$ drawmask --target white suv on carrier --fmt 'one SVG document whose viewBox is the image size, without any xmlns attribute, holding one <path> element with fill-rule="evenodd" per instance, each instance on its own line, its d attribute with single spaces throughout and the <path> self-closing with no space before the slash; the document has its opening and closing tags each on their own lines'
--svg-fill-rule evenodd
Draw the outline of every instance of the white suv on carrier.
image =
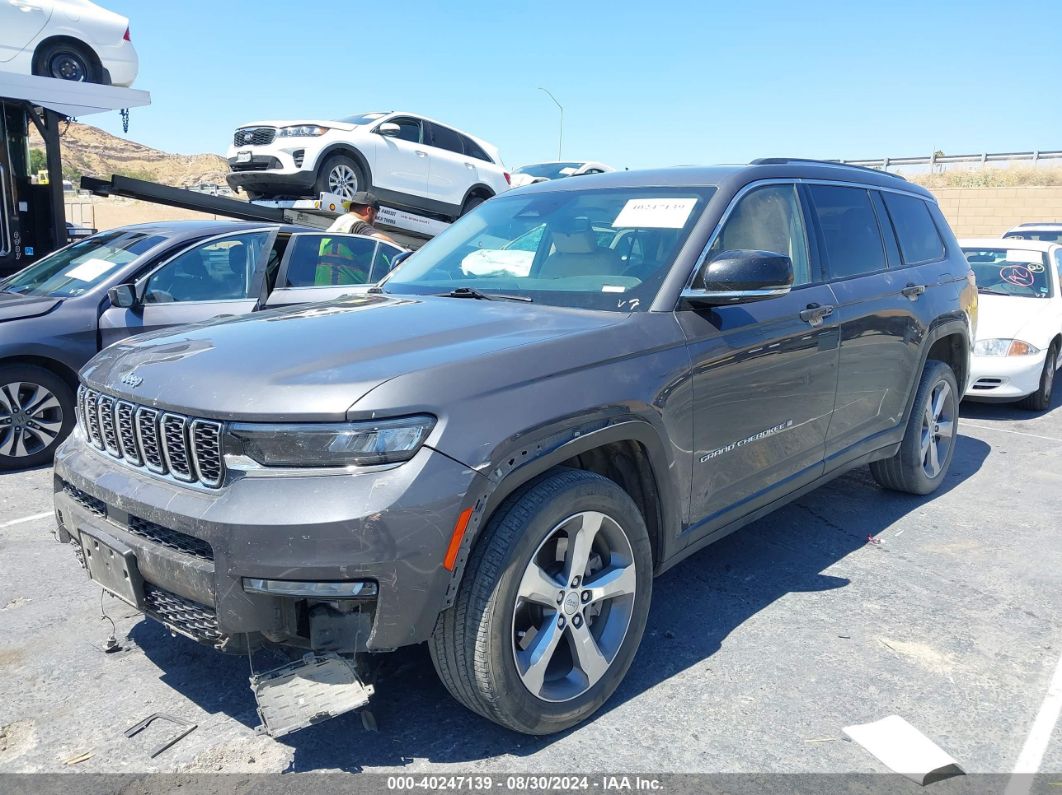
<svg viewBox="0 0 1062 795">
<path fill-rule="evenodd" d="M 453 219 L 509 187 L 510 176 L 504 168 L 497 148 L 482 140 L 421 116 L 398 112 L 358 114 L 338 121 L 271 121 L 251 123 L 237 128 L 227 155 L 230 169 L 226 182 L 233 188 L 242 188 L 251 198 L 314 195 L 327 191 L 348 199 L 357 191 L 372 190 L 386 205 L 421 213 L 429 213 Z"/>
</svg>

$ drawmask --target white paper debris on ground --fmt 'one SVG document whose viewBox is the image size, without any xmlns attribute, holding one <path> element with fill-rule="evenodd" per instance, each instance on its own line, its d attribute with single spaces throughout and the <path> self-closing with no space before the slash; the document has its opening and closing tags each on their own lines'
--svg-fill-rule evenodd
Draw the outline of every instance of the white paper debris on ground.
<svg viewBox="0 0 1062 795">
<path fill-rule="evenodd" d="M 842 731 L 888 767 L 923 786 L 927 784 L 964 773 L 956 761 L 932 741 L 900 716 L 892 715 L 876 722 L 846 727 Z"/>
</svg>

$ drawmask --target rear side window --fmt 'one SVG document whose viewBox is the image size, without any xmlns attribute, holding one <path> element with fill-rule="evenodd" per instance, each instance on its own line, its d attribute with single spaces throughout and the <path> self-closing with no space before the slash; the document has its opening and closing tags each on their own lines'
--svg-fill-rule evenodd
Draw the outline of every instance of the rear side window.
<svg viewBox="0 0 1062 795">
<path fill-rule="evenodd" d="M 841 279 L 886 269 L 886 262 L 881 235 L 868 191 L 861 188 L 815 185 L 808 187 L 821 233 L 830 279 Z"/>
<path fill-rule="evenodd" d="M 891 217 L 905 265 L 911 265 L 934 261 L 944 257 L 945 247 L 924 200 L 911 196 L 887 192 L 882 195 Z"/>
<path fill-rule="evenodd" d="M 488 162 L 493 162 L 492 160 L 478 144 L 466 136 L 461 136 L 463 146 L 464 150 L 464 154 L 470 157 Z"/>
<path fill-rule="evenodd" d="M 431 145 L 435 147 L 447 150 L 459 154 L 463 154 L 463 148 L 461 136 L 454 131 L 436 124 L 432 124 L 430 128 L 431 132 Z"/>
</svg>

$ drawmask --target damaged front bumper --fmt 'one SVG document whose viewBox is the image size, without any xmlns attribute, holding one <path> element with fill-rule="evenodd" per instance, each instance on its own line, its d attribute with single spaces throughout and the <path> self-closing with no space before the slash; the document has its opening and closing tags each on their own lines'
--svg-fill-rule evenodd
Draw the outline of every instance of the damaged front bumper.
<svg viewBox="0 0 1062 795">
<path fill-rule="evenodd" d="M 239 477 L 219 489 L 196 488 L 137 470 L 88 445 L 76 432 L 58 451 L 55 462 L 54 493 L 60 539 L 80 544 L 84 537 L 95 538 L 130 562 L 137 580 L 131 591 L 119 592 L 121 575 L 107 588 L 175 631 L 225 651 L 242 652 L 268 642 L 313 652 L 348 654 L 389 650 L 427 640 L 446 601 L 452 575 L 442 565 L 461 504 L 479 476 L 445 456 L 423 447 L 410 462 L 384 470 L 323 475 Z M 342 589 L 313 589 L 314 584 L 343 585 Z"/>
</svg>

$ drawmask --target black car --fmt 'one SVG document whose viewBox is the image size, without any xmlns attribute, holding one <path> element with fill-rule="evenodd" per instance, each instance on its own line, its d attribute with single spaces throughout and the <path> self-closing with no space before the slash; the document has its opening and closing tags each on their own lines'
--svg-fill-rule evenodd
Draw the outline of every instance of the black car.
<svg viewBox="0 0 1062 795">
<path fill-rule="evenodd" d="M 385 275 L 402 249 L 376 238 L 337 234 L 296 226 L 226 221 L 184 221 L 130 226 L 102 232 L 75 242 L 0 282 L 0 470 L 34 466 L 50 461 L 55 448 L 73 426 L 77 370 L 100 349 L 130 335 L 171 326 L 199 322 L 225 315 L 242 315 L 260 308 L 327 299 L 365 288 Z"/>
<path fill-rule="evenodd" d="M 174 630 L 227 652 L 248 654 L 267 643 L 287 648 L 296 662 L 253 679 L 263 721 L 278 734 L 366 703 L 373 654 L 426 641 L 445 687 L 466 707 L 513 730 L 539 734 L 564 730 L 595 712 L 618 686 L 634 657 L 647 623 L 653 575 L 846 470 L 868 464 L 881 486 L 924 496 L 941 485 L 954 455 L 960 398 L 967 383 L 977 294 L 969 265 L 931 194 L 897 176 L 852 167 L 794 160 L 764 160 L 745 166 L 612 173 L 538 184 L 493 198 L 419 250 L 369 294 L 120 342 L 83 368 L 79 429 L 56 453 L 54 488 L 60 538 L 76 544 L 94 581 Z"/>
</svg>

